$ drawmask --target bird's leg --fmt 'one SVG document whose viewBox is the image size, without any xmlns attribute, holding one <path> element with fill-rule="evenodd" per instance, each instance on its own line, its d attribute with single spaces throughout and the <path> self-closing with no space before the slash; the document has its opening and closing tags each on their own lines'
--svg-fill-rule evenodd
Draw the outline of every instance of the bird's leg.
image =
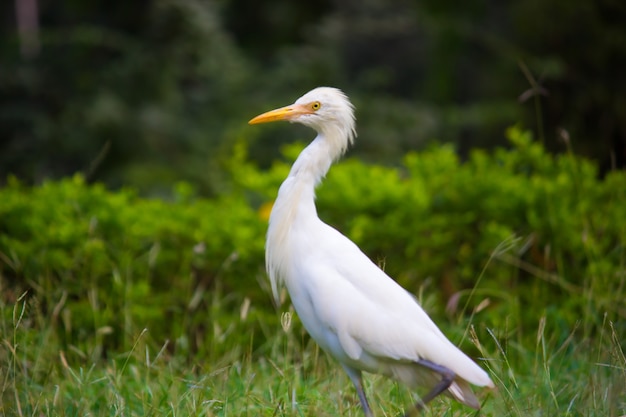
<svg viewBox="0 0 626 417">
<path fill-rule="evenodd" d="M 435 372 L 441 375 L 442 379 L 440 381 L 431 391 L 419 400 L 415 405 L 415 411 L 423 410 L 427 403 L 449 388 L 453 382 L 456 375 L 453 371 L 441 365 L 422 359 L 416 363 Z M 405 414 L 405 417 L 409 417 L 411 414 L 411 410 Z"/>
<path fill-rule="evenodd" d="M 362 407 L 365 415 L 365 417 L 374 417 L 366 397 L 362 382 L 362 375 L 361 371 L 355 369 L 342 364 L 343 367 L 353 383 L 356 389 Z"/>
</svg>

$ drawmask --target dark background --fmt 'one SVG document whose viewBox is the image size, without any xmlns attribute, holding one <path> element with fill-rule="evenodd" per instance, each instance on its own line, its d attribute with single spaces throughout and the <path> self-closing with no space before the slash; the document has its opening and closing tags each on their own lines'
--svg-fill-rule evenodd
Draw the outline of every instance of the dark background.
<svg viewBox="0 0 626 417">
<path fill-rule="evenodd" d="M 89 181 L 100 181 L 114 188 L 127 184 L 147 194 L 166 193 L 178 180 L 192 181 L 205 196 L 223 192 L 228 181 L 222 162 L 236 143 L 245 142 L 256 162 L 265 167 L 278 156 L 281 143 L 310 137 L 312 133 L 279 125 L 256 130 L 245 125 L 254 114 L 289 103 L 318 84 L 342 88 L 357 106 L 359 140 L 351 154 L 370 161 L 394 165 L 407 150 L 418 150 L 438 141 L 454 143 L 461 156 L 474 147 L 506 146 L 503 129 L 516 123 L 531 129 L 551 152 L 572 151 L 596 160 L 603 172 L 626 165 L 626 2 L 615 0 L 533 0 L 502 2 L 493 0 L 443 1 L 321 1 L 312 2 L 232 0 L 215 1 L 183 0 L 124 1 L 114 0 L 13 0 L 0 4 L 0 180 L 12 174 L 31 184 L 81 171 Z"/>
</svg>

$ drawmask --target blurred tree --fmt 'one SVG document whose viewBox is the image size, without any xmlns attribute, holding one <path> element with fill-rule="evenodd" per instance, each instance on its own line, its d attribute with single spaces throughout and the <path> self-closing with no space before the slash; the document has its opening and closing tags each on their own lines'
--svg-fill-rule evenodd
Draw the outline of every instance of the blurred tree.
<svg viewBox="0 0 626 417">
<path fill-rule="evenodd" d="M 626 72 L 626 3 L 612 0 L 582 0 L 574 1 L 552 0 L 548 2 L 536 0 L 527 0 L 513 5 L 510 12 L 514 19 L 514 42 L 524 47 L 525 58 L 539 77 L 549 95 L 541 101 L 546 136 L 551 139 L 546 144 L 551 150 L 562 149 L 563 143 L 555 143 L 555 138 L 560 138 L 556 130 L 562 128 L 569 132 L 568 136 L 572 138 L 574 150 L 601 161 L 603 170 L 626 166 Z"/>
<path fill-rule="evenodd" d="M 419 148 L 434 139 L 456 143 L 460 150 L 500 143 L 504 128 L 522 117 L 522 109 L 516 101 L 517 95 L 526 85 L 511 51 L 514 47 L 493 40 L 486 29 L 480 28 L 480 19 L 472 20 L 481 10 L 468 14 L 459 11 L 458 16 L 408 0 L 390 3 L 384 0 L 370 0 L 366 2 L 335 2 L 333 9 L 319 20 L 313 28 L 307 30 L 309 36 L 303 45 L 279 45 L 264 65 L 265 72 L 270 73 L 268 90 L 289 92 L 289 100 L 317 85 L 338 85 L 348 91 L 357 107 L 359 138 L 356 149 L 360 156 L 393 163 L 406 151 Z M 266 129 L 262 143 L 279 134 L 279 128 Z M 494 62 L 500 63 L 498 78 L 493 76 Z M 493 14 L 497 17 L 503 10 L 499 6 Z M 229 2 L 233 8 L 238 0 Z"/>
<path fill-rule="evenodd" d="M 437 1 L 398 1 L 370 0 L 366 2 L 336 1 L 324 16 L 310 15 L 317 24 L 299 27 L 309 35 L 301 44 L 277 43 L 271 51 L 265 48 L 263 66 L 275 83 L 271 88 L 280 91 L 289 90 L 291 98 L 317 84 L 337 84 L 351 92 L 357 104 L 360 132 L 357 151 L 378 159 L 397 160 L 397 155 L 420 146 L 434 138 L 454 143 L 464 155 L 471 147 L 483 147 L 501 143 L 503 128 L 517 120 L 534 127 L 549 149 L 559 152 L 566 149 L 561 132 L 568 131 L 575 150 L 604 163 L 604 169 L 626 164 L 625 92 L 626 54 L 626 5 L 608 0 L 593 2 L 589 0 L 565 1 L 527 1 L 504 4 L 496 1 L 474 0 L 461 4 Z M 228 6 L 236 11 L 242 0 L 231 0 Z M 258 45 L 242 43 L 246 54 Z"/>
<path fill-rule="evenodd" d="M 286 46 L 292 46 L 306 44 L 312 39 L 315 33 L 314 26 L 320 19 L 332 10 L 331 1 L 323 0 L 312 2 L 295 2 L 288 0 L 259 1 L 251 0 L 223 1 L 222 9 L 226 27 L 233 35 L 241 47 L 253 58 L 263 63 L 269 63 L 277 49 Z"/>
<path fill-rule="evenodd" d="M 146 0 L 139 2 L 66 0 L 60 3 L 39 2 L 37 25 L 39 46 L 24 54 L 13 1 L 0 4 L 0 148 L 0 179 L 12 172 L 31 182 L 79 171 L 111 185 L 132 184 L 147 192 L 159 192 L 180 178 L 195 182 L 204 193 L 220 192 L 225 183 L 219 162 L 234 142 L 246 140 L 260 163 L 266 165 L 278 155 L 279 145 L 292 137 L 282 125 L 252 132 L 244 126 L 249 117 L 271 106 L 287 103 L 316 85 L 336 85 L 348 92 L 357 106 L 360 137 L 354 152 L 366 159 L 396 163 L 400 155 L 436 139 L 453 143 L 463 155 L 471 148 L 502 144 L 504 127 L 520 121 L 535 128 L 549 150 L 565 150 L 561 137 L 568 136 L 573 149 L 603 162 L 605 168 L 626 164 L 626 6 L 611 0 L 540 1 L 530 0 L 505 3 L 490 0 L 472 0 L 459 4 L 448 1 L 412 0 L 323 1 L 309 4 L 278 0 L 255 2 L 248 0 Z"/>
<path fill-rule="evenodd" d="M 4 174 L 11 172 L 33 181 L 83 170 L 92 179 L 103 179 L 114 186 L 131 182 L 154 192 L 181 178 L 192 180 L 209 192 L 215 191 L 215 175 L 219 170 L 206 168 L 215 163 L 222 139 L 228 135 L 229 120 L 246 120 L 235 99 L 249 71 L 248 66 L 232 45 L 229 36 L 222 30 L 213 4 L 194 0 L 178 1 L 150 1 L 139 3 L 67 1 L 61 6 L 44 4 L 41 11 L 42 45 L 40 54 L 27 60 L 19 56 L 14 28 L 1 44 L 0 53 L 7 65 L 2 67 L 0 86 L 0 135 L 3 139 L 0 161 Z"/>
</svg>

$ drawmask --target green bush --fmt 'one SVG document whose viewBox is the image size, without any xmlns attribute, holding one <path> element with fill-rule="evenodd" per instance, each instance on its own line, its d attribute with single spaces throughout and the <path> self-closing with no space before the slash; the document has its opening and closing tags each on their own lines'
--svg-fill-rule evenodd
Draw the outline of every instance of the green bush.
<svg viewBox="0 0 626 417">
<path fill-rule="evenodd" d="M 368 165 L 350 158 L 332 168 L 317 194 L 320 216 L 350 237 L 373 259 L 410 291 L 417 294 L 425 284 L 435 282 L 444 301 L 435 304 L 441 306 L 461 295 L 462 306 L 476 307 L 487 299 L 492 305 L 490 319 L 495 326 L 513 318 L 516 323 L 536 323 L 539 315 L 547 311 L 572 324 L 582 319 L 586 332 L 603 320 L 604 314 L 624 316 L 614 295 L 624 293 L 626 252 L 626 174 L 621 171 L 610 172 L 605 178 L 599 178 L 596 166 L 588 160 L 571 154 L 551 155 L 525 131 L 515 127 L 506 130 L 511 149 L 498 149 L 491 153 L 475 149 L 465 161 L 461 161 L 451 146 L 438 146 L 424 152 L 407 154 L 400 169 Z M 246 189 L 255 188 L 260 196 L 272 196 L 302 146 L 289 146 L 284 152 L 288 163 L 278 163 L 268 172 L 259 172 L 247 165 L 237 179 Z M 245 165 L 245 156 L 241 156 L 236 166 Z"/>
<path fill-rule="evenodd" d="M 70 345 L 93 355 L 103 354 L 102 349 L 128 349 L 142 328 L 147 328 L 152 338 L 160 343 L 167 339 L 178 341 L 177 348 L 186 348 L 196 351 L 203 349 L 206 334 L 214 336 L 230 322 L 230 312 L 238 311 L 240 301 L 247 297 L 256 303 L 269 304 L 268 298 L 261 294 L 257 282 L 262 273 L 264 222 L 242 199 L 226 197 L 216 200 L 197 199 L 188 185 L 179 185 L 173 202 L 139 198 L 131 191 L 109 192 L 100 185 L 87 185 L 80 176 L 56 182 L 49 182 L 37 187 L 24 187 L 14 179 L 2 190 L 0 200 L 0 271 L 2 275 L 3 301 L 9 305 L 25 290 L 30 299 L 43 304 L 43 313 L 50 316 L 44 325 L 54 325 L 66 348 Z M 216 301 L 215 293 L 228 295 Z"/>
<path fill-rule="evenodd" d="M 551 156 L 525 132 L 513 127 L 507 134 L 513 147 L 489 153 L 475 150 L 465 162 L 460 160 L 452 148 L 445 146 L 407 155 L 401 168 L 373 166 L 349 158 L 333 168 L 318 192 L 319 215 L 358 243 L 368 255 L 419 298 L 433 315 L 441 316 L 444 304 L 455 317 L 481 312 L 481 321 L 492 327 L 535 325 L 546 314 L 556 322 L 565 322 L 563 333 L 580 321 L 587 336 L 606 316 L 615 323 L 624 319 L 626 216 L 626 174 L 614 171 L 600 180 L 594 164 L 570 154 Z M 250 350 L 262 347 L 267 334 L 280 328 L 268 291 L 263 264 L 263 247 L 267 216 L 278 187 L 290 169 L 287 162 L 279 162 L 265 172 L 250 163 L 245 146 L 237 145 L 229 165 L 234 183 L 231 192 L 214 199 L 198 198 L 189 184 L 178 185 L 172 202 L 138 197 L 132 190 L 109 191 L 100 185 L 87 185 L 79 176 L 28 188 L 12 178 L 0 192 L 0 303 L 10 307 L 27 290 L 26 300 L 43 314 L 31 328 L 53 329 L 62 348 L 92 358 L 128 350 L 144 327 L 153 342 L 160 345 L 170 339 L 169 349 L 215 358 L 226 353 L 220 342 L 230 337 L 253 342 Z M 285 150 L 286 160 L 294 160 L 302 145 L 292 145 Z"/>
</svg>

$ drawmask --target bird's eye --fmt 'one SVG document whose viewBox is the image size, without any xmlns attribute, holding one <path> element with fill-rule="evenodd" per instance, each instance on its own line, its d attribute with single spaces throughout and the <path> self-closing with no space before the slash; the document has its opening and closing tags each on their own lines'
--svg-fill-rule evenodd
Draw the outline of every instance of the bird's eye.
<svg viewBox="0 0 626 417">
<path fill-rule="evenodd" d="M 310 104 L 311 108 L 311 109 L 315 111 L 319 110 L 321 107 L 321 103 L 317 101 Z"/>
</svg>

